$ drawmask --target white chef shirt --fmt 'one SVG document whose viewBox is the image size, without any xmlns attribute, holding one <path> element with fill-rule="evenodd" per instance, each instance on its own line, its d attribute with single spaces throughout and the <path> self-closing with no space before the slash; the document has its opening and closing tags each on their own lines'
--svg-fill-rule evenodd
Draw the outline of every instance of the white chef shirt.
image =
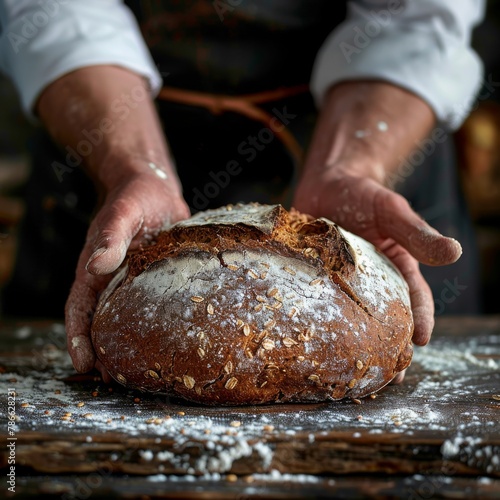
<svg viewBox="0 0 500 500">
<path fill-rule="evenodd" d="M 467 115 L 482 81 L 482 63 L 470 45 L 472 28 L 484 17 L 485 0 L 353 0 L 348 3 L 347 19 L 330 34 L 319 51 L 312 71 L 311 90 L 319 107 L 326 91 L 335 83 L 348 80 L 375 79 L 391 82 L 418 95 L 430 105 L 441 124 L 451 130 L 458 128 Z M 37 99 L 45 87 L 66 73 L 85 66 L 110 64 L 121 66 L 144 76 L 149 82 L 153 97 L 157 94 L 162 84 L 162 79 L 153 61 L 134 17 L 121 0 L 0 0 L 0 69 L 12 79 L 19 92 L 23 108 L 30 117 Z"/>
</svg>

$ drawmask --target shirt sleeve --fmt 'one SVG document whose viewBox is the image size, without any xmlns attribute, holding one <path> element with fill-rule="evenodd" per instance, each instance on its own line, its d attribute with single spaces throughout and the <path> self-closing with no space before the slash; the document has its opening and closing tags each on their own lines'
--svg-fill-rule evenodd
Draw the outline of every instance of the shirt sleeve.
<svg viewBox="0 0 500 500">
<path fill-rule="evenodd" d="M 23 108 L 28 115 L 33 117 L 33 108 L 39 95 L 46 86 L 68 72 L 87 66 L 112 64 L 126 68 L 143 76 L 148 80 L 153 96 L 160 90 L 162 80 L 143 39 L 135 18 L 121 0 L 0 0 L 0 69 L 11 78 L 18 90 Z"/>
<path fill-rule="evenodd" d="M 335 83 L 348 80 L 376 79 L 390 82 L 408 90 L 419 96 L 431 106 L 439 122 L 449 130 L 456 130 L 467 116 L 482 81 L 482 62 L 471 47 L 471 36 L 474 26 L 484 18 L 484 0 L 357 0 L 349 2 L 347 18 L 326 40 L 318 53 L 313 69 L 311 87 L 316 102 L 319 107 L 326 92 Z"/>
</svg>

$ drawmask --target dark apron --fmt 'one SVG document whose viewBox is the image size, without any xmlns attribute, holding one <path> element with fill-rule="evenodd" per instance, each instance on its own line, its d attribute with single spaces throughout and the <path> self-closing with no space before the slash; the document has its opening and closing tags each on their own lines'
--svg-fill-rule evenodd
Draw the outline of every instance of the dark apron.
<svg viewBox="0 0 500 500">
<path fill-rule="evenodd" d="M 300 168 L 302 152 L 306 149 L 315 123 L 316 111 L 307 87 L 316 53 L 326 37 L 345 16 L 345 3 L 328 0 L 246 0 L 138 1 L 128 0 L 127 4 L 134 12 L 166 86 L 158 100 L 158 109 L 183 187 L 184 196 L 193 212 L 239 201 L 290 204 Z M 65 163 L 60 151 L 40 132 L 32 145 L 33 174 L 26 188 L 27 212 L 19 234 L 20 243 L 16 266 L 11 282 L 3 294 L 3 311 L 8 315 L 61 317 L 95 202 L 94 190 L 83 172 L 78 169 L 58 181 L 51 166 L 54 159 Z M 453 235 L 465 245 L 466 253 L 459 263 L 443 268 L 424 268 L 423 272 L 438 300 L 446 295 L 446 302 L 435 302 L 438 314 L 477 312 L 477 256 L 471 227 L 457 177 L 452 140 L 447 140 L 397 189 L 405 194 L 416 210 L 429 213 L 429 223 L 446 234 Z"/>
<path fill-rule="evenodd" d="M 307 144 L 315 119 L 316 112 L 308 86 L 315 57 L 324 40 L 346 16 L 346 2 L 326 0 L 228 0 L 218 1 L 128 0 L 127 4 L 137 17 L 144 37 L 163 77 L 166 88 L 159 95 L 158 108 L 176 161 L 186 200 L 193 212 L 243 200 L 289 204 L 303 158 L 303 148 Z M 271 129 L 277 119 L 286 126 L 276 130 Z"/>
</svg>

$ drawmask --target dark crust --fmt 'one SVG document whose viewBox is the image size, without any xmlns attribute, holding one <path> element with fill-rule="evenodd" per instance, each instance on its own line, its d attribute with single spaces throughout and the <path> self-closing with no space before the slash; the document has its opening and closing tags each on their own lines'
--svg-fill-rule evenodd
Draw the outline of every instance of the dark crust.
<svg viewBox="0 0 500 500">
<path fill-rule="evenodd" d="M 234 249 L 241 245 L 257 248 L 264 247 L 273 248 L 287 256 L 292 256 L 301 260 L 320 265 L 331 272 L 343 271 L 346 275 L 354 270 L 354 261 L 347 244 L 333 224 L 302 214 L 294 210 L 288 212 L 280 205 L 263 216 L 265 223 L 257 228 L 246 223 L 216 224 L 202 226 L 186 227 L 178 225 L 158 236 L 156 244 L 144 249 L 139 253 L 131 256 L 129 262 L 129 276 L 134 277 L 138 275 L 156 261 L 173 257 L 179 252 L 187 248 L 199 248 L 215 254 L 222 250 Z M 319 253 L 319 260 L 303 254 L 305 248 L 313 248 Z"/>
<path fill-rule="evenodd" d="M 335 224 L 281 208 L 253 205 L 233 207 L 237 217 L 222 223 L 217 217 L 222 209 L 201 214 L 184 225 L 179 224 L 160 234 L 155 244 L 130 257 L 125 278 L 104 295 L 97 308 L 92 327 L 92 339 L 99 359 L 114 378 L 132 388 L 178 396 L 198 403 L 220 405 L 259 404 L 274 402 L 311 402 L 363 397 L 378 390 L 410 364 L 412 353 L 411 339 L 413 328 L 411 312 L 408 305 L 394 298 L 382 318 L 373 305 L 359 298 L 351 285 L 356 281 L 356 255 Z M 325 288 L 334 294 L 343 314 L 341 319 L 305 313 L 293 324 L 282 312 L 276 313 L 281 336 L 267 336 L 262 327 L 252 323 L 251 333 L 243 335 L 240 327 L 235 326 L 236 318 L 241 312 L 256 309 L 255 297 L 266 297 L 270 289 L 269 279 L 248 279 L 245 269 L 231 270 L 226 258 L 233 255 L 262 256 L 262 260 L 294 262 L 313 274 L 325 276 Z M 207 269 L 207 279 L 222 284 L 205 293 L 201 305 L 187 301 L 179 306 L 193 309 L 188 324 L 181 316 L 175 293 L 158 299 L 161 306 L 150 320 L 146 313 L 151 307 L 151 297 L 137 289 L 135 280 L 145 272 L 163 276 L 167 268 L 186 261 L 200 262 L 200 269 Z M 214 340 L 200 361 L 199 349 L 205 346 L 198 338 L 187 334 L 191 327 Z M 220 303 L 222 295 L 230 307 L 207 316 L 207 303 Z M 347 324 L 364 327 L 366 331 L 359 338 L 349 334 Z M 251 215 L 257 223 L 249 223 L 245 217 L 245 209 L 262 208 L 262 212 Z M 305 342 L 298 340 L 311 323 L 315 328 L 314 335 Z M 242 290 L 246 292 L 237 312 L 231 297 Z M 271 337 L 281 348 L 264 349 L 263 342 Z M 241 355 L 249 350 L 253 356 L 247 363 Z M 237 386 L 231 387 L 232 377 L 237 378 Z M 305 286 L 292 282 L 294 288 Z M 210 358 L 215 349 L 218 357 Z"/>
</svg>

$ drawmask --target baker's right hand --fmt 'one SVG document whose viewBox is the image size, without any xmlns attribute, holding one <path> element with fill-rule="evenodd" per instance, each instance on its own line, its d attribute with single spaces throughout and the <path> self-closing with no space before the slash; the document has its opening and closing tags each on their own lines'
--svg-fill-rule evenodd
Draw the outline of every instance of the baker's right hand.
<svg viewBox="0 0 500 500">
<path fill-rule="evenodd" d="M 102 204 L 88 231 L 87 238 L 77 265 L 76 276 L 66 304 L 66 327 L 69 351 L 76 371 L 85 372 L 95 367 L 101 371 L 105 380 L 109 380 L 109 375 L 97 360 L 90 337 L 90 328 L 99 295 L 124 260 L 128 250 L 133 250 L 149 239 L 164 226 L 189 216 L 189 209 L 182 197 L 182 191 L 151 94 L 150 81 L 132 70 L 112 65 L 98 65 L 79 68 L 60 77 L 45 87 L 37 102 L 36 112 L 52 137 L 64 149 L 70 147 L 78 152 L 85 150 L 82 166 L 101 192 Z"/>
<path fill-rule="evenodd" d="M 128 250 L 132 250 L 149 241 L 155 234 L 166 226 L 189 216 L 189 209 L 182 197 L 177 179 L 166 177 L 162 170 L 156 167 L 140 174 L 126 176 L 105 195 L 104 202 L 90 226 L 85 244 L 78 262 L 75 279 L 66 304 L 66 327 L 69 352 L 75 368 L 79 372 L 87 372 L 95 367 L 102 373 L 105 383 L 111 379 L 95 354 L 90 335 L 90 330 L 93 316 L 100 293 L 107 285 L 115 272 L 123 262 Z"/>
</svg>

